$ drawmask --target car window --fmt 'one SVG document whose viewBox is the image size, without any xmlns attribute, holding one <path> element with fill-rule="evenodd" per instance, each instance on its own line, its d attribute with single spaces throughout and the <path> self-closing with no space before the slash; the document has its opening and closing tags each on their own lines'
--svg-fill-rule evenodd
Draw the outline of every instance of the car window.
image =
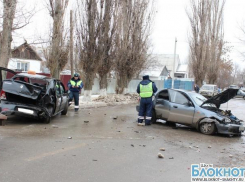
<svg viewBox="0 0 245 182">
<path fill-rule="evenodd" d="M 168 90 L 165 90 L 161 91 L 158 95 L 159 100 L 160 99 L 169 100 L 169 97 Z"/>
<path fill-rule="evenodd" d="M 180 104 L 184 105 L 184 104 L 188 103 L 188 99 L 180 92 L 172 90 L 170 90 L 170 92 L 171 102 Z"/>
</svg>

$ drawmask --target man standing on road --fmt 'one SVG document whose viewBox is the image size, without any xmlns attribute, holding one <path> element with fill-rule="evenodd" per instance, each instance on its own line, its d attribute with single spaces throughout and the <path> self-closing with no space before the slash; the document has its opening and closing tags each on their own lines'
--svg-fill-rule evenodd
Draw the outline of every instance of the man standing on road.
<svg viewBox="0 0 245 182">
<path fill-rule="evenodd" d="M 70 103 L 73 99 L 74 97 L 75 105 L 75 112 L 77 112 L 79 108 L 79 94 L 82 88 L 83 88 L 83 84 L 81 79 L 80 81 L 79 74 L 77 73 L 75 73 L 73 78 L 68 82 L 68 87 L 70 92 L 69 93 L 69 105 Z"/>
<path fill-rule="evenodd" d="M 194 86 L 194 89 L 197 94 L 198 92 L 199 94 L 199 87 L 196 83 Z"/>
<path fill-rule="evenodd" d="M 157 88 L 154 82 L 153 82 L 149 79 L 149 75 L 145 75 L 144 77 L 143 75 L 143 80 L 139 83 L 137 89 L 137 93 L 140 94 L 140 104 L 138 120 L 138 125 L 143 125 L 142 121 L 143 123 L 144 116 L 146 117 L 145 120 L 145 125 L 149 125 L 151 124 L 152 110 L 152 104 L 153 106 L 152 100 L 152 96 L 157 92 Z"/>
</svg>

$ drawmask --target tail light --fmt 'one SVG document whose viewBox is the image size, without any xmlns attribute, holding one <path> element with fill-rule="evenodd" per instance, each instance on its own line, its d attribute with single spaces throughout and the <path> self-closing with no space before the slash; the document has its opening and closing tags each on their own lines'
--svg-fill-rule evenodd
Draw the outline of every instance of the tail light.
<svg viewBox="0 0 245 182">
<path fill-rule="evenodd" d="M 4 91 L 2 90 L 1 89 L 0 95 L 0 99 L 6 99 L 6 95 Z"/>
</svg>

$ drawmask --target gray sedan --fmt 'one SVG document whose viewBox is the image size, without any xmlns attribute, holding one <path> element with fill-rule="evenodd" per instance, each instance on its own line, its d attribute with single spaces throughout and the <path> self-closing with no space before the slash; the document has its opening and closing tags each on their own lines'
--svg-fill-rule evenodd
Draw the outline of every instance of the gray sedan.
<svg viewBox="0 0 245 182">
<path fill-rule="evenodd" d="M 197 93 L 183 90 L 165 89 L 158 92 L 155 97 L 153 101 L 152 123 L 155 123 L 157 119 L 162 119 L 167 121 L 167 123 L 177 123 L 190 126 L 195 128 L 204 134 L 211 134 L 218 133 L 234 135 L 240 135 L 244 131 L 244 127 L 241 120 L 240 120 L 233 115 L 230 110 L 223 110 L 219 109 L 220 105 L 226 102 L 232 98 L 237 94 L 238 89 L 228 89 L 221 93 L 215 96 L 208 99 Z"/>
</svg>

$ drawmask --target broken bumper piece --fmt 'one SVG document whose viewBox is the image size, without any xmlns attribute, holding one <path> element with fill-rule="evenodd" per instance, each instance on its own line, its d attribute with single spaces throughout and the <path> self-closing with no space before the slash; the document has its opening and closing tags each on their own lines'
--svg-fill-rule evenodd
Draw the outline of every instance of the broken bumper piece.
<svg viewBox="0 0 245 182">
<path fill-rule="evenodd" d="M 244 127 L 243 125 L 233 124 L 224 124 L 216 123 L 216 128 L 217 126 L 218 133 L 225 134 L 241 134 L 241 132 L 244 132 Z"/>
</svg>

